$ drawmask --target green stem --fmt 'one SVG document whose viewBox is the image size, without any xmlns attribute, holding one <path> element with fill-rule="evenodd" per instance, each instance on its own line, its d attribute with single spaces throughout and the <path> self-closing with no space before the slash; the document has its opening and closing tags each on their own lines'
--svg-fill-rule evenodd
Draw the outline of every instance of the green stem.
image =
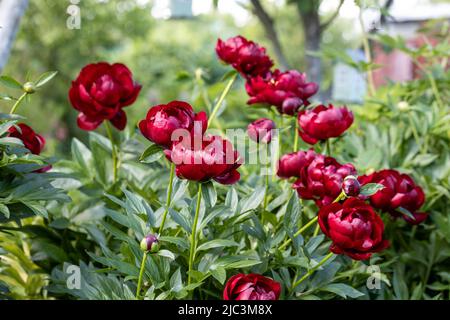
<svg viewBox="0 0 450 320">
<path fill-rule="evenodd" d="M 115 144 L 111 127 L 107 119 L 104 123 L 105 123 L 105 126 L 107 134 L 111 142 L 112 150 L 113 170 L 113 182 L 114 184 L 117 180 L 118 162 L 118 161 L 116 145 Z"/>
<path fill-rule="evenodd" d="M 19 106 L 23 101 L 28 94 L 27 92 L 24 92 L 15 103 L 11 109 L 10 114 L 14 114 Z"/>
<path fill-rule="evenodd" d="M 327 156 L 331 156 L 331 146 L 330 139 L 327 139 L 325 143 L 326 150 L 326 154 Z"/>
<path fill-rule="evenodd" d="M 211 114 L 208 121 L 210 123 L 212 123 L 213 119 L 216 117 L 218 110 L 219 112 L 220 107 L 226 96 L 229 92 L 233 84 L 236 79 L 238 74 L 236 74 L 238 73 L 234 74 L 228 82 L 224 90 L 219 98 L 217 102 L 214 106 Z"/>
<path fill-rule="evenodd" d="M 201 200 L 202 185 L 199 183 L 197 198 L 196 209 L 194 219 L 194 223 L 193 223 L 191 236 L 190 243 L 189 267 L 188 272 L 188 285 L 191 284 L 191 274 L 192 272 L 195 255 L 196 247 L 196 239 L 197 227 L 199 216 Z"/>
<path fill-rule="evenodd" d="M 294 117 L 295 124 L 294 135 L 294 152 L 297 152 L 298 148 L 298 144 L 299 136 L 298 132 L 299 126 L 297 117 Z"/>
<path fill-rule="evenodd" d="M 359 16 L 359 21 L 362 31 L 362 37 L 364 50 L 365 54 L 366 62 L 368 64 L 367 75 L 367 79 L 369 90 L 369 92 L 370 96 L 374 96 L 376 92 L 375 86 L 374 84 L 373 75 L 370 64 L 372 63 L 372 59 L 371 55 L 370 46 L 367 33 L 366 33 L 364 25 L 363 17 L 362 15 L 363 11 L 362 7 L 360 7 Z"/>
<path fill-rule="evenodd" d="M 165 211 L 164 211 L 161 224 L 159 230 L 159 234 L 161 235 L 164 228 L 165 223 L 167 215 L 169 211 L 171 200 L 172 193 L 173 189 L 173 183 L 174 177 L 175 167 L 174 163 L 171 163 L 170 171 L 169 186 L 168 193 L 167 191 L 166 204 Z"/>
<path fill-rule="evenodd" d="M 269 167 L 267 167 L 267 171 L 265 175 L 265 191 L 263 205 L 263 209 L 261 219 L 262 224 L 264 224 L 264 214 L 266 210 L 268 203 L 269 184 Z"/>
<path fill-rule="evenodd" d="M 137 288 L 136 293 L 136 299 L 139 300 L 141 299 L 140 295 L 142 283 L 145 266 L 147 255 L 148 254 L 146 250 L 143 255 L 142 261 L 141 264 L 140 271 L 139 275 Z"/>
<path fill-rule="evenodd" d="M 301 228 L 294 234 L 294 238 L 301 234 L 318 220 L 318 216 L 317 216 L 312 219 L 306 224 Z M 338 196 L 333 202 L 334 203 L 338 202 L 344 198 L 345 198 L 345 193 L 343 192 L 341 192 Z M 279 247 L 279 251 L 283 249 L 292 241 L 291 238 L 289 238 Z M 319 225 L 317 225 L 314 235 L 315 237 L 317 234 L 319 229 Z"/>
<path fill-rule="evenodd" d="M 315 272 L 315 271 L 328 261 L 334 254 L 331 252 L 330 252 L 315 266 L 309 270 L 308 271 L 305 275 L 293 284 L 291 290 L 292 291 L 299 285 Z"/>
<path fill-rule="evenodd" d="M 318 220 L 318 216 L 317 216 L 312 219 L 306 224 L 301 228 L 294 234 L 294 238 L 298 236 L 306 230 L 311 226 Z M 283 250 L 292 240 L 293 239 L 289 238 L 279 247 L 279 250 Z"/>
<path fill-rule="evenodd" d="M 313 236 L 314 237 L 316 237 L 318 234 L 320 229 L 320 225 L 318 224 L 317 224 L 314 231 Z"/>
</svg>

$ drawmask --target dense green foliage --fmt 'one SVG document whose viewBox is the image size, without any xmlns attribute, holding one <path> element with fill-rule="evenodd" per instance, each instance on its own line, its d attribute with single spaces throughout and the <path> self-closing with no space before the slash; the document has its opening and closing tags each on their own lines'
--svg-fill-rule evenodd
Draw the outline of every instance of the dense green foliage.
<svg viewBox="0 0 450 320">
<path fill-rule="evenodd" d="M 59 74 L 21 106 L 21 111 L 36 128 L 57 132 L 60 127 L 69 127 L 68 144 L 57 143 L 52 149 L 69 150 L 58 161 L 28 154 L 20 141 L 6 136 L 7 130 L 22 118 L 16 114 L 0 116 L 0 298 L 11 299 L 59 298 L 66 299 L 134 299 L 143 253 L 138 245 L 145 234 L 157 232 L 165 209 L 170 213 L 161 241 L 161 251 L 148 256 L 145 265 L 143 290 L 145 299 L 221 299 L 225 280 L 239 271 L 265 274 L 282 283 L 282 299 L 322 299 L 345 298 L 374 299 L 450 299 L 450 107 L 450 72 L 447 65 L 450 50 L 445 30 L 440 34 L 442 45 L 414 50 L 407 48 L 402 40 L 385 36 L 377 38 L 387 48 L 399 48 L 420 63 L 420 57 L 428 57 L 421 78 L 405 83 L 393 83 L 379 89 L 361 105 L 350 106 L 357 118 L 351 130 L 332 144 L 333 155 L 341 162 L 352 162 L 361 174 L 384 168 L 392 168 L 409 174 L 423 187 L 427 197 L 424 210 L 431 214 L 424 224 L 412 226 L 384 215 L 387 237 L 392 243 L 390 248 L 364 262 L 354 261 L 344 256 L 336 256 L 299 286 L 291 289 L 294 280 L 311 271 L 328 252 L 330 242 L 314 226 L 295 238 L 294 233 L 318 213 L 314 203 L 299 200 L 288 182 L 275 177 L 270 179 L 268 206 L 263 210 L 265 177 L 259 173 L 259 166 L 245 164 L 241 169 L 242 180 L 232 187 L 207 182 L 202 187 L 198 238 L 192 284 L 187 284 L 190 238 L 197 202 L 197 184 L 175 178 L 171 206 L 166 208 L 166 195 L 169 183 L 170 166 L 160 151 L 140 157 L 150 145 L 136 129 L 136 121 L 144 116 L 149 105 L 183 97 L 198 109 L 210 111 L 229 78 L 223 76 L 228 70 L 217 62 L 214 53 L 214 42 L 224 27 L 219 24 L 232 25 L 225 19 L 215 21 L 215 17 L 203 17 L 195 21 L 154 21 L 148 15 L 149 8 L 134 7 L 119 14 L 106 5 L 99 10 L 89 10 L 96 2 L 84 0 L 86 16 L 82 31 L 61 32 L 53 26 L 66 24 L 64 17 L 53 13 L 65 11 L 65 4 L 47 1 L 32 1 L 7 72 L 19 78 L 29 70 L 38 73 L 47 70 L 58 70 Z M 127 110 L 131 120 L 125 130 L 114 134 L 120 161 L 119 180 L 112 181 L 111 141 L 100 133 L 103 129 L 82 136 L 76 127 L 75 114 L 69 107 L 67 91 L 78 70 L 87 63 L 102 59 L 125 61 L 145 89 L 136 103 Z M 212 126 L 220 129 L 246 127 L 249 120 L 264 116 L 274 118 L 274 113 L 264 109 L 244 107 L 246 100 L 242 79 L 238 79 Z M 283 131 L 281 153 L 291 152 L 294 138 L 294 118 L 276 115 L 277 126 Z M 1 87 L 2 103 L 8 111 L 22 87 L 5 78 L 2 84 L 9 82 L 10 88 Z M 81 289 L 68 289 L 67 282 L 71 274 L 67 271 L 70 265 L 81 266 Z M 381 281 L 381 289 L 369 290 L 366 285 L 368 277 L 374 275 L 368 265 L 377 265 L 381 271 L 374 276 Z M 205 22 L 217 27 L 217 33 L 197 32 Z M 46 173 L 33 172 L 48 163 L 53 163 L 53 171 Z M 366 71 L 376 65 L 352 66 Z M 249 33 L 261 34 L 261 30 L 254 26 Z M 293 241 L 282 250 L 280 246 L 288 239 Z M 319 144 L 314 147 L 319 153 L 324 146 Z M 301 142 L 300 149 L 310 148 Z M 112 15 L 118 20 L 110 24 Z"/>
</svg>

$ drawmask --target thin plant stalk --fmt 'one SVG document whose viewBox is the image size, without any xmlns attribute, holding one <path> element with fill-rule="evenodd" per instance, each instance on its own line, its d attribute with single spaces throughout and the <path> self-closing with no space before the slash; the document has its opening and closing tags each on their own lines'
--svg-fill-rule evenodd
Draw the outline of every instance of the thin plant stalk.
<svg viewBox="0 0 450 320">
<path fill-rule="evenodd" d="M 14 114 L 17 110 L 18 108 L 24 100 L 28 94 L 27 92 L 24 92 L 15 103 L 11 109 L 10 112 L 10 114 Z"/>
<path fill-rule="evenodd" d="M 117 151 L 113 136 L 112 129 L 108 121 L 104 121 L 107 134 L 111 142 L 112 151 L 113 169 L 113 182 L 114 184 L 117 180 L 118 166 L 118 160 Z"/>
<path fill-rule="evenodd" d="M 371 52 L 370 50 L 370 46 L 367 33 L 365 29 L 363 17 L 363 9 L 364 8 L 360 7 L 359 16 L 359 22 L 361 27 L 362 33 L 363 46 L 366 60 L 366 63 L 369 64 L 372 62 Z M 370 96 L 374 96 L 376 92 L 375 86 L 373 78 L 373 73 L 369 66 L 367 70 L 367 79 Z"/>
<path fill-rule="evenodd" d="M 291 290 L 292 291 L 299 285 L 315 272 L 315 271 L 323 265 L 331 258 L 335 255 L 333 254 L 335 253 L 329 252 L 318 264 L 309 270 L 308 271 L 306 274 L 292 285 Z"/>
<path fill-rule="evenodd" d="M 297 152 L 298 148 L 299 135 L 298 133 L 299 125 L 297 117 L 294 117 L 295 124 L 294 135 L 294 152 Z"/>
<path fill-rule="evenodd" d="M 136 299 L 139 300 L 141 299 L 140 295 L 142 284 L 143 276 L 145 268 L 145 265 L 147 257 L 147 251 L 145 251 L 141 262 L 140 270 L 137 287 L 136 294 Z"/>
<path fill-rule="evenodd" d="M 170 207 L 172 194 L 173 188 L 173 183 L 174 177 L 175 167 L 174 163 L 171 163 L 170 170 L 169 186 L 166 199 L 166 203 L 165 210 L 163 214 L 161 224 L 159 230 L 159 234 L 161 235 L 164 228 L 165 223 Z"/>
<path fill-rule="evenodd" d="M 200 208 L 201 200 L 202 184 L 200 183 L 199 182 L 198 189 L 196 208 L 192 229 L 190 241 L 189 267 L 188 268 L 188 285 L 191 284 L 192 278 L 191 273 L 192 273 L 195 255 L 196 248 L 196 244 L 197 224 L 198 224 Z"/>
<path fill-rule="evenodd" d="M 295 233 L 294 236 L 294 238 L 300 235 L 301 234 L 316 222 L 317 222 L 318 218 L 318 216 L 317 216 L 312 219 Z M 279 250 L 283 250 L 292 240 L 293 239 L 289 238 L 279 247 Z M 341 192 L 338 196 L 333 202 L 334 203 L 338 202 L 344 198 L 345 198 L 345 193 L 343 192 Z M 318 234 L 318 229 L 316 229 L 317 231 Z"/>
<path fill-rule="evenodd" d="M 234 74 L 228 82 L 225 88 L 222 93 L 217 102 L 214 106 L 212 110 L 211 114 L 208 121 L 209 123 L 213 123 L 212 122 L 216 116 L 226 96 L 229 92 L 232 86 L 236 79 L 238 74 L 236 74 L 238 73 Z"/>
</svg>

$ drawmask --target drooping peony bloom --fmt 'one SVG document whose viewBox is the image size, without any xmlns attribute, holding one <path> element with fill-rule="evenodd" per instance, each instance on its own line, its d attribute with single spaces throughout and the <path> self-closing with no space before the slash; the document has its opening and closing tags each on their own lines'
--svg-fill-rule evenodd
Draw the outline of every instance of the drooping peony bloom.
<svg viewBox="0 0 450 320">
<path fill-rule="evenodd" d="M 378 183 L 383 185 L 385 187 L 370 197 L 370 203 L 376 208 L 389 213 L 395 217 L 402 215 L 398 210 L 400 207 L 409 210 L 417 220 L 414 220 L 409 217 L 403 215 L 406 221 L 413 224 L 419 224 L 427 218 L 427 214 L 422 212 L 417 212 L 425 201 L 425 195 L 421 187 L 416 185 L 413 179 L 408 174 L 402 174 L 396 170 L 386 169 L 368 175 L 360 176 L 358 179 L 362 185 L 369 183 Z"/>
<path fill-rule="evenodd" d="M 23 123 L 16 124 L 20 128 L 20 132 L 15 126 L 10 127 L 8 131 L 8 136 L 16 138 L 21 140 L 26 148 L 33 154 L 39 155 L 43 149 L 45 145 L 45 141 L 44 137 L 36 133 L 32 128 L 27 125 Z"/>
<path fill-rule="evenodd" d="M 169 148 L 170 149 L 173 143 L 172 138 L 177 138 L 172 136 L 175 130 L 180 129 L 184 129 L 190 132 L 194 131 L 194 125 L 197 120 L 203 134 L 206 130 L 208 120 L 205 112 L 194 113 L 192 106 L 185 102 L 179 101 L 172 101 L 165 105 L 158 105 L 150 108 L 145 119 L 140 121 L 139 126 L 141 133 L 149 140 L 165 148 Z"/>
<path fill-rule="evenodd" d="M 383 239 L 384 225 L 382 220 L 375 212 L 372 207 L 363 201 L 355 198 L 350 198 L 341 203 L 335 203 L 322 207 L 318 214 L 318 222 L 323 233 L 332 240 L 331 251 L 337 254 L 344 254 L 356 260 L 362 260 L 369 259 L 373 253 L 381 251 L 389 246 L 389 242 Z"/>
<path fill-rule="evenodd" d="M 317 154 L 311 149 L 305 151 L 300 151 L 287 154 L 283 155 L 278 162 L 278 168 L 277 175 L 282 178 L 300 177 L 300 173 L 303 167 L 307 166 L 313 161 Z"/>
<path fill-rule="evenodd" d="M 247 80 L 246 85 L 246 90 L 250 98 L 247 103 L 252 104 L 258 103 L 276 106 L 276 107 L 281 114 L 294 115 L 301 106 L 309 104 L 308 99 L 318 91 L 318 86 L 315 82 L 306 82 L 306 75 L 295 70 L 291 70 L 284 72 L 277 70 L 264 76 L 258 76 Z"/>
<path fill-rule="evenodd" d="M 157 252 L 159 249 L 159 241 L 157 236 L 152 234 L 149 234 L 143 238 L 140 244 L 140 246 L 143 251 L 147 251 L 153 253 Z"/>
<path fill-rule="evenodd" d="M 134 82 L 131 71 L 124 65 L 119 63 L 111 64 L 104 62 L 93 64 L 89 64 L 83 68 L 75 81 L 73 81 L 69 93 L 69 98 L 73 107 L 80 112 L 77 121 L 79 127 L 84 130 L 94 130 L 105 120 L 110 121 L 117 129 L 122 130 L 125 128 L 127 119 L 126 115 L 122 108 L 130 105 L 134 103 L 141 89 L 140 85 Z"/>
<path fill-rule="evenodd" d="M 341 135 L 350 127 L 354 120 L 353 113 L 345 107 L 337 108 L 330 104 L 328 107 L 320 105 L 311 110 L 306 110 L 299 112 L 298 117 L 299 127 L 299 135 L 305 142 L 313 145 L 320 140 L 325 140 L 334 137 L 338 137 Z"/>
<path fill-rule="evenodd" d="M 281 292 L 281 287 L 279 283 L 267 277 L 257 274 L 238 274 L 231 277 L 227 282 L 224 289 L 223 296 L 224 300 L 278 300 Z"/>
<path fill-rule="evenodd" d="M 315 203 L 320 207 L 327 205 L 333 202 L 341 192 L 341 187 L 345 177 L 349 175 L 356 175 L 356 171 L 353 165 L 349 163 L 343 165 L 337 162 L 334 158 L 325 156 L 318 153 L 309 165 L 302 168 L 300 172 L 300 176 L 293 186 L 296 190 L 299 196 L 304 199 L 315 200 Z"/>
<path fill-rule="evenodd" d="M 216 47 L 216 52 L 219 58 L 224 62 L 231 65 L 240 73 L 245 77 L 252 77 L 260 75 L 264 75 L 268 73 L 273 65 L 273 62 L 266 53 L 266 49 L 251 41 L 249 41 L 245 38 L 241 36 L 236 36 L 224 41 L 218 39 Z"/>
<path fill-rule="evenodd" d="M 234 184 L 240 179 L 240 175 L 237 169 L 241 164 L 239 157 L 239 153 L 233 149 L 233 145 L 229 141 L 218 136 L 207 136 L 203 138 L 196 135 L 191 135 L 173 144 L 172 148 L 165 150 L 166 157 L 176 165 L 176 174 L 179 178 L 202 182 L 212 179 L 222 184 Z M 196 138 L 200 140 L 197 143 Z"/>
<path fill-rule="evenodd" d="M 271 120 L 266 118 L 261 118 L 253 122 L 248 125 L 247 132 L 249 136 L 249 138 L 256 142 L 261 143 L 270 143 L 272 138 L 272 130 L 276 128 L 274 121 Z"/>
<path fill-rule="evenodd" d="M 33 154 L 38 155 L 41 153 L 45 145 L 45 138 L 39 134 L 35 133 L 33 129 L 27 125 L 23 123 L 18 123 L 17 125 L 20 129 L 20 131 L 14 126 L 8 129 L 8 136 L 16 138 L 21 140 L 26 148 Z M 41 173 L 49 171 L 53 167 L 50 165 L 38 169 L 33 172 Z"/>
</svg>

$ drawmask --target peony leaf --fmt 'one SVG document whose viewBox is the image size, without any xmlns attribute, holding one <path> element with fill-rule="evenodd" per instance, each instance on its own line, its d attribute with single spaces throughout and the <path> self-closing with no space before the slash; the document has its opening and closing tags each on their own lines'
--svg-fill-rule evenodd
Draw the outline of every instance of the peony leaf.
<svg viewBox="0 0 450 320">
<path fill-rule="evenodd" d="M 361 187 L 360 194 L 366 196 L 371 196 L 373 195 L 384 188 L 384 185 L 376 183 L 370 183 L 366 184 Z"/>
<path fill-rule="evenodd" d="M 150 163 L 154 162 L 158 160 L 164 155 L 163 150 L 161 147 L 155 144 L 153 144 L 147 148 L 142 154 L 139 159 L 140 162 L 146 163 Z"/>
<path fill-rule="evenodd" d="M 405 216 L 406 216 L 413 220 L 413 221 L 416 220 L 413 214 L 407 209 L 402 207 L 398 207 L 397 210 L 402 214 Z"/>
<path fill-rule="evenodd" d="M 51 80 L 56 76 L 58 72 L 56 71 L 50 71 L 42 74 L 35 83 L 36 88 L 40 88 L 41 87 Z"/>
<path fill-rule="evenodd" d="M 1 84 L 7 87 L 15 89 L 22 89 L 22 85 L 18 81 L 11 77 L 6 75 L 4 76 L 0 76 L 0 84 Z"/>
</svg>

